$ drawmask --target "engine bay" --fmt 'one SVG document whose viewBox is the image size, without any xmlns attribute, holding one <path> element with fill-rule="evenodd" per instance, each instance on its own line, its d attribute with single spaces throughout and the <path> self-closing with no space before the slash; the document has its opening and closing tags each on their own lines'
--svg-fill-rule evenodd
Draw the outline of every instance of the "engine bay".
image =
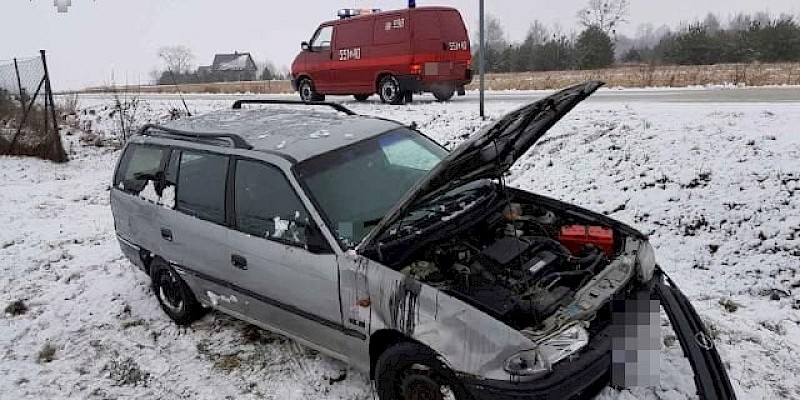
<svg viewBox="0 0 800 400">
<path fill-rule="evenodd" d="M 543 326 L 549 318 L 575 301 L 580 291 L 610 264 L 621 245 L 622 238 L 610 228 L 589 223 L 567 213 L 563 213 L 516 199 L 497 199 L 498 207 L 481 207 L 492 210 L 469 223 L 453 229 L 456 233 L 439 240 L 420 246 L 397 267 L 402 273 L 456 297 L 492 315 L 517 329 L 529 329 Z"/>
</svg>

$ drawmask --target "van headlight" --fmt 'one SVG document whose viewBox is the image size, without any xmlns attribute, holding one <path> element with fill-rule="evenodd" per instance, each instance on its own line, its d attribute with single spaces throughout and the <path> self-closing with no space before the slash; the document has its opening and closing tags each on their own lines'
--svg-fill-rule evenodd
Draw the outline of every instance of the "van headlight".
<svg viewBox="0 0 800 400">
<path fill-rule="evenodd" d="M 544 340 L 534 349 L 520 352 L 506 360 L 504 370 L 510 374 L 520 376 L 533 377 L 550 373 L 553 365 L 573 355 L 586 346 L 589 341 L 589 335 L 582 323 L 577 323 Z"/>
<path fill-rule="evenodd" d="M 650 281 L 653 277 L 656 265 L 655 254 L 654 248 L 652 246 L 649 241 L 644 241 L 640 246 L 638 256 L 639 271 L 644 282 Z"/>
</svg>

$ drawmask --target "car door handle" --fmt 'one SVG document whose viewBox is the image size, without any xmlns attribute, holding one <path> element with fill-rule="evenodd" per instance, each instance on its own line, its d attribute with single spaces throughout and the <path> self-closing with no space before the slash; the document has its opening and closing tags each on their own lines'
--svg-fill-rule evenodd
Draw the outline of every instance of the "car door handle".
<svg viewBox="0 0 800 400">
<path fill-rule="evenodd" d="M 164 240 L 171 241 L 173 240 L 173 235 L 171 230 L 170 229 L 162 228 L 160 230 L 161 236 Z"/>
<path fill-rule="evenodd" d="M 244 270 L 247 270 L 247 259 L 239 255 L 233 254 L 231 257 L 231 264 L 236 268 Z"/>
</svg>

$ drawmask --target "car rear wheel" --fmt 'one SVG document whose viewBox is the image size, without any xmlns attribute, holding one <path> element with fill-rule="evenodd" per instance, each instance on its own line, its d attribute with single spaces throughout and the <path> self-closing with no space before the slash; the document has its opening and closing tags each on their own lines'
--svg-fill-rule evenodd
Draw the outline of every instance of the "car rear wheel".
<svg viewBox="0 0 800 400">
<path fill-rule="evenodd" d="M 441 102 L 445 102 L 451 100 L 455 93 L 455 88 L 451 86 L 445 86 L 443 87 L 438 87 L 433 89 L 432 92 L 437 101 Z"/>
<path fill-rule="evenodd" d="M 403 104 L 406 96 L 402 89 L 398 79 L 392 75 L 387 75 L 380 80 L 378 90 L 381 100 L 385 103 L 396 105 Z"/>
<path fill-rule="evenodd" d="M 305 102 L 309 102 L 324 101 L 326 96 L 317 93 L 314 87 L 313 82 L 309 79 L 304 79 L 300 81 L 298 86 L 298 90 L 300 94 L 301 100 Z"/>
<path fill-rule="evenodd" d="M 359 102 L 364 102 L 371 96 L 367 94 L 357 94 L 359 95 L 354 95 L 355 100 Z"/>
<path fill-rule="evenodd" d="M 463 400 L 468 398 L 465 390 L 455 376 L 430 348 L 411 342 L 402 342 L 389 348 L 381 355 L 376 364 L 375 375 L 378 395 L 381 400 Z"/>
<path fill-rule="evenodd" d="M 159 259 L 154 259 L 150 267 L 152 288 L 155 295 L 161 307 L 168 316 L 178 325 L 188 325 L 200 318 L 205 312 L 205 311 L 193 294 L 188 286 L 173 269 L 163 261 Z"/>
</svg>

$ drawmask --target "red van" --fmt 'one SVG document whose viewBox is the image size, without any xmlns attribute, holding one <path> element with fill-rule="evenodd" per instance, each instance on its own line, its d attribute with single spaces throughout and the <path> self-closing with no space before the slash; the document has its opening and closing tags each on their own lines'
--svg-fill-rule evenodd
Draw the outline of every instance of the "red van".
<svg viewBox="0 0 800 400">
<path fill-rule="evenodd" d="M 292 63 L 292 84 L 304 101 L 322 101 L 326 95 L 353 95 L 358 101 L 363 101 L 377 92 L 383 102 L 394 104 L 410 103 L 413 93 L 432 92 L 438 101 L 450 100 L 455 93 L 464 94 L 464 88 L 472 79 L 470 43 L 466 27 L 460 14 L 456 9 L 443 7 L 420 7 L 394 11 L 364 10 L 339 10 L 340 19 L 323 23 L 317 28 L 310 41 L 302 43 L 302 51 Z"/>
</svg>

